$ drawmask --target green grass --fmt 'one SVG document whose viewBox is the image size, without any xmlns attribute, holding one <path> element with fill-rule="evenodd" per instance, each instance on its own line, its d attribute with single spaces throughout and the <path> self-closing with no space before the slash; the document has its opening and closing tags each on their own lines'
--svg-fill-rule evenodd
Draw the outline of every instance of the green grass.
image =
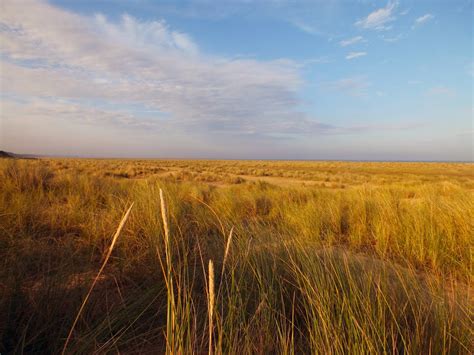
<svg viewBox="0 0 474 355">
<path fill-rule="evenodd" d="M 474 207 L 472 192 L 472 164 L 446 164 L 297 162 L 255 162 L 34 160 L 24 161 L 0 160 L 0 313 L 0 353 L 61 353 L 72 325 L 95 279 L 95 284 L 73 330 L 66 353 L 117 352 L 148 353 L 337 353 L 469 354 L 472 349 L 473 322 L 471 293 Z M 100 277 L 96 278 L 124 213 L 133 202 L 134 206 Z M 191 171 L 191 178 L 168 175 L 178 168 Z M 209 261 L 213 263 L 214 296 L 210 297 Z M 345 187 L 319 185 L 328 177 Z M 276 184 L 258 181 L 258 176 L 279 178 Z M 118 176 L 123 169 L 143 173 Z M 216 174 L 211 182 L 198 177 L 203 175 Z M 235 176 L 244 176 L 245 181 L 234 181 Z"/>
</svg>

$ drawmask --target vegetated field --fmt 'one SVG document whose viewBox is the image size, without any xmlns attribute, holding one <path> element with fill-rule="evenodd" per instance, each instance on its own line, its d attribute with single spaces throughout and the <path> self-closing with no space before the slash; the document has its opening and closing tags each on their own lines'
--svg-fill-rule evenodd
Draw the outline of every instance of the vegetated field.
<svg viewBox="0 0 474 355">
<path fill-rule="evenodd" d="M 0 353 L 173 353 L 212 353 L 431 354 L 470 354 L 473 349 L 473 303 L 471 287 L 473 274 L 474 165 L 467 163 L 288 162 L 278 161 L 106 160 L 58 159 L 25 160 L 0 159 Z M 113 249 L 109 249 L 120 222 L 125 222 Z M 133 202 L 128 219 L 123 216 Z"/>
</svg>

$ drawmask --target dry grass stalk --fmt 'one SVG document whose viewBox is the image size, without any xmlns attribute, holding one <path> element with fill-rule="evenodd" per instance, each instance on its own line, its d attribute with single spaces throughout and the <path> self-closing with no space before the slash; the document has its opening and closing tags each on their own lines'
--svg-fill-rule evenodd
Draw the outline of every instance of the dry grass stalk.
<svg viewBox="0 0 474 355">
<path fill-rule="evenodd" d="M 66 350 L 71 338 L 72 334 L 79 319 L 91 294 L 105 267 L 110 257 L 117 240 L 131 212 L 132 208 L 134 204 L 132 203 L 124 215 L 113 237 L 109 248 L 103 263 L 92 283 L 92 284 L 86 296 L 83 301 L 69 332 L 67 338 L 63 347 L 62 354 L 65 354 Z"/>
<path fill-rule="evenodd" d="M 227 241 L 224 255 L 222 268 L 221 273 L 221 279 L 222 279 L 226 263 L 232 239 L 233 233 L 234 228 L 232 226 L 231 232 L 230 230 L 229 236 Z"/>
<path fill-rule="evenodd" d="M 209 295 L 208 305 L 209 327 L 209 355 L 212 355 L 213 351 L 212 344 L 213 322 L 214 300 L 215 295 L 214 292 L 214 268 L 212 260 L 209 260 L 208 274 L 209 280 L 209 291 L 208 295 Z"/>
<path fill-rule="evenodd" d="M 160 188 L 159 192 L 160 196 L 161 209 L 161 213 L 164 231 L 165 241 L 166 267 L 166 274 L 165 274 L 167 289 L 167 324 L 166 339 L 167 343 L 166 350 L 168 354 L 174 353 L 174 344 L 175 316 L 176 312 L 175 308 L 172 269 L 171 246 L 169 227 L 167 217 L 167 209 L 162 189 Z"/>
<path fill-rule="evenodd" d="M 165 202 L 162 189 L 160 189 L 159 192 L 160 196 L 161 208 L 161 214 L 164 228 L 165 238 L 165 242 L 167 246 L 169 242 L 169 228 L 167 220 L 167 213 L 166 202 Z"/>
</svg>

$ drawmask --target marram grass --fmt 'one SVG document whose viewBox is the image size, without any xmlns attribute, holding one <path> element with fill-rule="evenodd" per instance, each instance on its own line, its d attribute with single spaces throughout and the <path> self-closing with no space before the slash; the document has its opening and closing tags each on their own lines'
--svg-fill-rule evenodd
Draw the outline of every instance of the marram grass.
<svg viewBox="0 0 474 355">
<path fill-rule="evenodd" d="M 473 344 L 473 304 L 471 295 L 474 206 L 472 164 L 284 162 L 32 160 L 28 161 L 0 161 L 0 315 L 0 353 L 60 353 L 67 343 L 66 353 L 282 353 L 345 354 L 349 353 L 470 354 Z M 125 210 L 134 202 L 133 207 L 112 246 L 110 238 Z"/>
</svg>

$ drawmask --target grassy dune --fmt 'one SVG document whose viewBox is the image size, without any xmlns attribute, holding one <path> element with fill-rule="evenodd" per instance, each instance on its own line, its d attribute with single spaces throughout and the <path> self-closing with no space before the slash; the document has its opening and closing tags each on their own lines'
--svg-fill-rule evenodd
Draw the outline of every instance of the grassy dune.
<svg viewBox="0 0 474 355">
<path fill-rule="evenodd" d="M 469 354 L 473 347 L 473 301 L 471 291 L 473 263 L 474 179 L 473 164 L 407 163 L 291 162 L 148 160 L 0 160 L 0 353 L 93 353 L 286 353 L 344 354 L 348 353 Z M 130 204 L 134 204 L 102 273 L 96 276 L 107 255 L 114 233 Z M 66 339 L 94 280 L 95 284 L 64 349 Z"/>
</svg>

